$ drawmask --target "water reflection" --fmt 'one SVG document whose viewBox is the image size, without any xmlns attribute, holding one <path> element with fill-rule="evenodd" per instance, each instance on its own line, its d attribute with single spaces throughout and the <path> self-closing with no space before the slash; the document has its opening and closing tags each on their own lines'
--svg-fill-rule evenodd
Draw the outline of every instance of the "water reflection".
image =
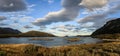
<svg viewBox="0 0 120 56">
<path fill-rule="evenodd" d="M 66 45 L 79 44 L 92 43 L 96 43 L 101 41 L 102 40 L 92 38 L 90 37 L 76 37 L 81 39 L 80 40 L 80 41 L 73 42 L 69 42 L 65 39 L 68 38 L 77 38 L 75 37 L 61 37 L 63 38 L 57 37 L 49 37 L 50 39 L 54 39 L 52 41 L 40 40 L 29 40 L 32 38 L 49 38 L 47 37 L 34 37 L 28 38 L 23 37 L 19 38 L 0 38 L 0 44 L 19 44 L 23 43 L 32 44 L 42 45 L 47 47 L 56 46 L 62 46 Z"/>
</svg>

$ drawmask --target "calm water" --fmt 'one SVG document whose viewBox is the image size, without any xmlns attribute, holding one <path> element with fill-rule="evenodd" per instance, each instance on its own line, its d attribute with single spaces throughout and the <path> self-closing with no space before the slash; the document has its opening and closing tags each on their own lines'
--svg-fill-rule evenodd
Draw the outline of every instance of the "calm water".
<svg viewBox="0 0 120 56">
<path fill-rule="evenodd" d="M 35 44 L 44 46 L 48 47 L 55 46 L 60 46 L 69 45 L 78 44 L 82 44 L 89 43 L 87 44 L 92 43 L 96 43 L 101 41 L 102 40 L 92 38 L 90 37 L 77 37 L 81 39 L 80 41 L 72 42 L 67 41 L 66 38 L 77 38 L 75 37 L 62 37 L 64 38 L 56 37 L 49 37 L 50 39 L 54 39 L 52 41 L 38 40 L 29 40 L 32 38 L 49 38 L 47 37 L 38 37 L 24 38 L 26 37 L 17 38 L 11 37 L 13 38 L 0 38 L 0 44 L 24 44 L 22 43 L 31 44 Z"/>
</svg>

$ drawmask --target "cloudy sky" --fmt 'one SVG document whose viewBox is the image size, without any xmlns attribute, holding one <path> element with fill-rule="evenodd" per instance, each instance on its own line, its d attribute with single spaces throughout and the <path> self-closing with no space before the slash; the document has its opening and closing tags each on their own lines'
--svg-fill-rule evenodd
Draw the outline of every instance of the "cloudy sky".
<svg viewBox="0 0 120 56">
<path fill-rule="evenodd" d="M 69 36 L 80 35 L 86 35 L 91 34 L 91 33 L 105 24 L 105 22 L 112 19 L 119 18 L 120 16 L 120 0 L 0 0 L 0 27 L 9 27 L 15 29 L 17 29 L 23 32 L 25 32 L 33 30 L 46 32 L 54 34 L 60 36 L 71 35 Z"/>
</svg>

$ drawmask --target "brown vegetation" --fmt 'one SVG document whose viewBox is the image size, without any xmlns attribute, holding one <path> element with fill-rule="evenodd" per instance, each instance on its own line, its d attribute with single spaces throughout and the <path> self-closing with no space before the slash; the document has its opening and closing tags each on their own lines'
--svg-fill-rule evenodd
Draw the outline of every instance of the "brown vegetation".
<svg viewBox="0 0 120 56">
<path fill-rule="evenodd" d="M 115 33 L 117 34 L 104 34 L 93 36 L 93 38 L 97 38 L 104 39 L 120 39 L 120 33 Z"/>
<path fill-rule="evenodd" d="M 120 42 L 110 42 L 112 43 L 107 43 L 93 44 L 89 44 L 75 45 L 67 46 L 59 47 L 45 48 L 47 47 L 38 46 L 27 44 L 7 44 L 9 45 L 5 44 L 1 44 L 0 47 L 0 56 L 119 56 L 120 54 Z"/>
<path fill-rule="evenodd" d="M 75 42 L 80 41 L 80 38 L 67 38 L 66 40 L 69 42 Z"/>
<path fill-rule="evenodd" d="M 48 38 L 44 37 L 46 38 L 32 38 L 29 40 L 39 40 L 50 41 L 54 40 L 55 39 Z"/>
</svg>

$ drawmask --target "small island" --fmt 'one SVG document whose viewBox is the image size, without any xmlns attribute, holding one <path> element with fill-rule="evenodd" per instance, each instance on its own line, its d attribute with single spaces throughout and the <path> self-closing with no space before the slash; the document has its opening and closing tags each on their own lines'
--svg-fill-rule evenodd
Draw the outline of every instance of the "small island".
<svg viewBox="0 0 120 56">
<path fill-rule="evenodd" d="M 91 35 L 77 35 L 77 37 L 91 37 Z"/>
</svg>

